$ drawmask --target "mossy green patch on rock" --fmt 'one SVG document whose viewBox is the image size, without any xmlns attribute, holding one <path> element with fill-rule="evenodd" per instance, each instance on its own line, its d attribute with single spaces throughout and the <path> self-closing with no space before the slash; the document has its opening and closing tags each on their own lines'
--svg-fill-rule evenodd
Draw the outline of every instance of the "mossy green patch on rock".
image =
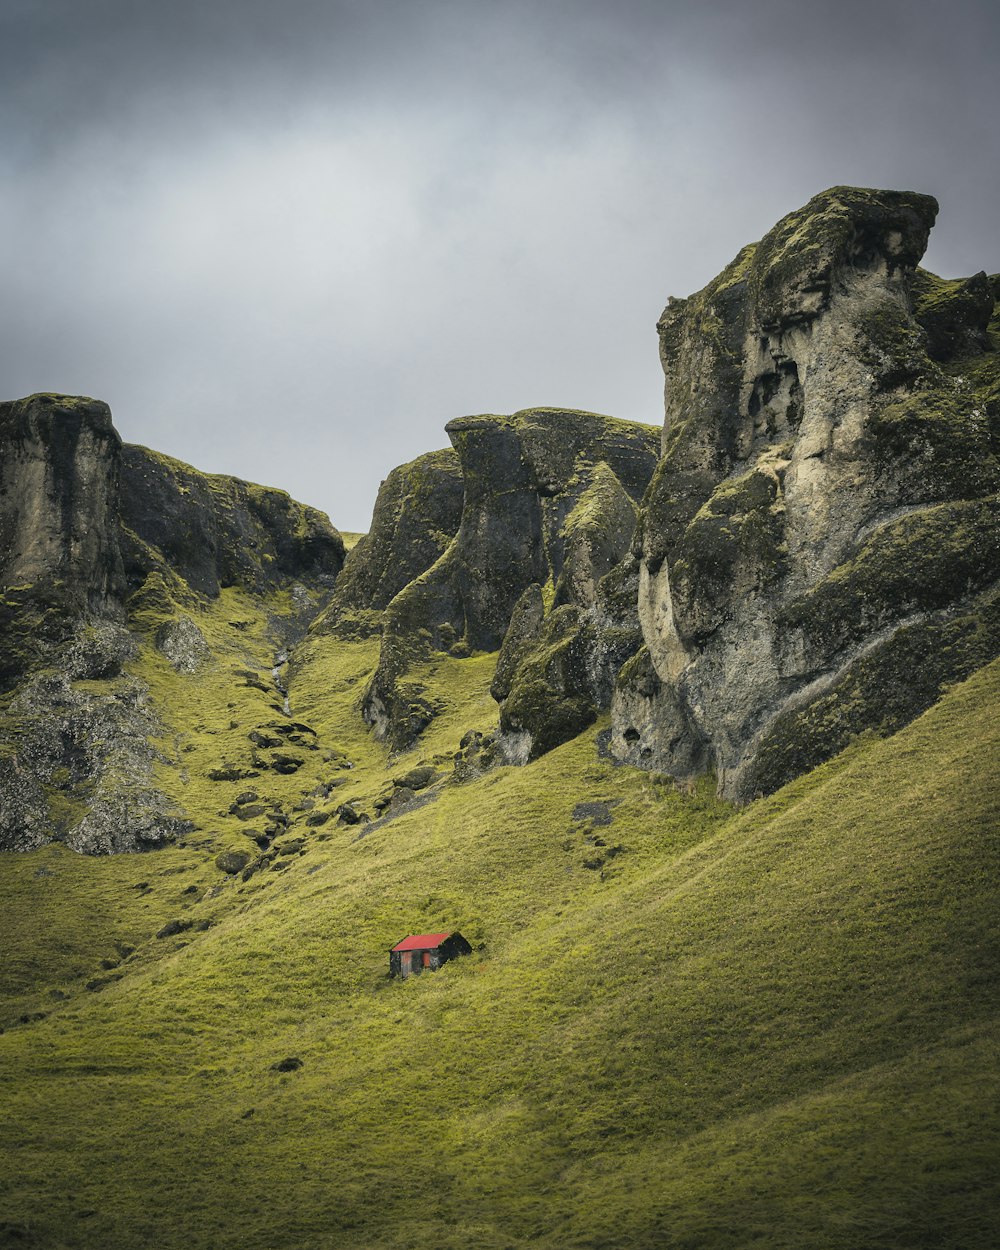
<svg viewBox="0 0 1000 1250">
<path fill-rule="evenodd" d="M 812 663 L 822 668 L 846 648 L 877 635 L 891 624 L 916 613 L 935 611 L 963 601 L 1000 579 L 1000 497 L 951 502 L 913 512 L 880 527 L 849 560 L 799 598 L 791 600 L 778 617 L 779 629 L 802 631 L 790 645 L 807 647 Z"/>
<path fill-rule="evenodd" d="M 929 233 L 939 209 L 933 197 L 910 192 L 887 191 L 841 186 L 816 195 L 802 210 L 785 216 L 759 243 L 747 271 L 758 322 L 766 328 L 800 318 L 807 319 L 821 310 L 838 269 L 881 266 L 914 269 L 926 249 Z"/>
<path fill-rule="evenodd" d="M 583 608 L 596 606 L 599 581 L 622 561 L 631 548 L 637 513 L 635 505 L 617 477 L 604 461 L 594 465 L 588 484 L 562 526 L 560 535 L 563 546 L 562 568 L 555 588 L 554 605 L 571 603 Z"/>
<path fill-rule="evenodd" d="M 905 624 L 888 638 L 875 643 L 819 693 L 803 699 L 781 713 L 764 731 L 752 764 L 740 783 L 741 792 L 749 796 L 769 793 L 836 754 L 856 736 L 871 728 L 885 735 L 894 732 L 932 705 L 950 685 L 962 680 L 1000 655 L 1000 596 L 995 589 L 970 601 L 965 611 L 955 614 L 933 613 L 913 623 Z"/>
<path fill-rule="evenodd" d="M 672 569 L 672 585 L 676 588 L 677 626 L 684 638 L 694 641 L 705 637 L 716 629 L 733 602 L 764 589 L 784 572 L 787 551 L 784 540 L 783 461 L 776 464 L 759 464 L 738 478 L 724 480 L 691 521 L 676 549 Z"/>
<path fill-rule="evenodd" d="M 870 425 L 877 459 L 891 487 L 891 500 L 901 505 L 939 499 L 972 498 L 994 492 L 1000 482 L 1000 472 L 987 405 L 961 383 L 945 381 L 942 385 L 903 392 L 874 409 Z"/>
<path fill-rule="evenodd" d="M 202 473 L 181 462 L 143 447 L 124 445 L 123 452 L 121 515 L 125 529 L 125 559 L 131 585 L 138 585 L 149 571 L 148 557 L 152 553 L 157 565 L 172 569 L 196 592 L 214 597 L 221 587 L 238 586 L 260 593 L 298 581 L 331 587 L 344 562 L 343 540 L 323 513 L 294 501 L 285 492 L 225 476 Z M 129 531 L 141 541 L 138 548 L 127 543 Z"/>
<path fill-rule="evenodd" d="M 915 273 L 911 290 L 915 318 L 926 333 L 930 355 L 937 361 L 978 354 L 989 349 L 987 330 L 994 311 L 995 293 L 986 272 L 981 272 L 970 278 L 946 280 L 918 267 Z"/>
<path fill-rule="evenodd" d="M 525 758 L 532 759 L 573 738 L 594 723 L 598 713 L 589 686 L 587 664 L 589 652 L 581 610 L 571 604 L 553 609 L 545 620 L 535 641 L 510 680 L 509 691 L 501 704 L 500 719 L 501 733 L 510 737 L 510 752 L 516 760 L 523 752 Z"/>
<path fill-rule="evenodd" d="M 393 470 L 379 488 L 369 532 L 359 538 L 345 564 L 329 607 L 314 623 L 314 630 L 334 630 L 342 635 L 357 630 L 360 618 L 384 609 L 405 586 L 432 566 L 452 541 L 461 520 L 463 485 L 458 457 L 452 448 L 427 454 Z"/>
</svg>

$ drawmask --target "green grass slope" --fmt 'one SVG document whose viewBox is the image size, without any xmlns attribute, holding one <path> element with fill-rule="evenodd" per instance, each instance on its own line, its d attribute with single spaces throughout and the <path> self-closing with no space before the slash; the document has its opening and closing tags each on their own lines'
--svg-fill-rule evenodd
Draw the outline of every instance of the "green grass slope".
<svg viewBox="0 0 1000 1250">
<path fill-rule="evenodd" d="M 221 880 L 192 844 L 140 857 L 82 860 L 57 847 L 2 859 L 4 991 L 21 1014 L 0 1038 L 3 1243 L 58 1247 L 430 1250 L 694 1248 L 975 1248 L 995 1244 L 1000 1156 L 998 989 L 1000 665 L 994 663 L 891 739 L 864 738 L 832 762 L 737 814 L 703 788 L 689 794 L 598 758 L 590 732 L 530 765 L 441 789 L 434 801 L 379 828 L 328 826 L 280 871 Z M 459 927 L 475 954 L 406 984 L 387 980 L 387 947 L 408 932 Z M 301 663 L 348 705 L 359 680 L 309 650 Z M 163 918 L 184 913 L 197 924 L 169 938 L 151 936 Z M 609 803 L 611 825 L 573 816 L 580 801 Z M 104 959 L 120 979 L 84 989 L 91 962 Z M 456 724 L 480 706 L 477 692 L 456 703 Z M 297 1072 L 271 1068 L 289 1055 L 303 1061 Z"/>
</svg>

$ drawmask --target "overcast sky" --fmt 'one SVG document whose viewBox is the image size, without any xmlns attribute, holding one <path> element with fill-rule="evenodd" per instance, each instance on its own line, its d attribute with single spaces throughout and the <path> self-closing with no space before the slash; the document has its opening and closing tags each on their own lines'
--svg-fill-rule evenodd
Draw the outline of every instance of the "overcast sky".
<svg viewBox="0 0 1000 1250">
<path fill-rule="evenodd" d="M 325 510 L 341 529 L 366 529 L 378 483 L 394 465 L 447 443 L 442 426 L 455 415 L 540 405 L 581 407 L 656 424 L 663 418 L 655 323 L 669 295 L 687 295 L 709 281 L 740 248 L 821 189 L 839 183 L 924 190 L 942 205 L 926 264 L 946 276 L 1000 269 L 1000 6 L 975 0 L 874 0 L 827 3 L 793 0 L 51 0 L 0 0 L 0 228 L 5 255 L 0 303 L 0 399 L 51 389 L 107 399 L 121 434 L 206 468 L 276 485 Z"/>
</svg>

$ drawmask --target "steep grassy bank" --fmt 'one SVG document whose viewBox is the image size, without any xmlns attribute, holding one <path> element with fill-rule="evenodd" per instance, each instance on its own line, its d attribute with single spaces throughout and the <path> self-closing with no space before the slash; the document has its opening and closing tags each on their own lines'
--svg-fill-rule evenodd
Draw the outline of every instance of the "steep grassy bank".
<svg viewBox="0 0 1000 1250">
<path fill-rule="evenodd" d="M 966 1247 L 990 1244 L 997 1206 L 998 775 L 1000 664 L 980 672 L 891 740 L 861 739 L 842 756 L 738 815 L 703 789 L 689 795 L 598 758 L 590 732 L 526 767 L 488 773 L 377 829 L 326 825 L 282 871 L 224 879 L 194 846 L 86 861 L 56 847 L 3 859 L 5 990 L 48 1016 L 10 1027 L 0 1039 L 7 1239 L 44 1246 L 329 1248 L 564 1247 Z M 456 926 L 475 944 L 475 955 L 403 985 L 386 981 L 386 948 L 405 933 Z M 75 981 L 85 957 L 117 958 L 115 941 L 138 945 L 117 982 L 91 992 Z M 154 926 L 179 911 L 212 925 L 157 939 Z M 271 1065 L 294 1055 L 301 1069 L 281 1074 Z M 578 802 L 608 804 L 576 815 Z M 342 698 L 357 689 L 342 673 Z"/>
</svg>

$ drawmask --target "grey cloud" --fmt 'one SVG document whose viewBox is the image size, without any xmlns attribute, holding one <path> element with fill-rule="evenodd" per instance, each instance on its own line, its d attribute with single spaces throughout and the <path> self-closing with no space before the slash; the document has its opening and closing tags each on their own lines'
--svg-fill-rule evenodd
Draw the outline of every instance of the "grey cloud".
<svg viewBox="0 0 1000 1250">
<path fill-rule="evenodd" d="M 927 263 L 947 274 L 997 267 L 996 18 L 988 5 L 881 2 L 827 6 L 768 0 L 724 3 L 578 2 L 290 3 L 224 0 L 153 5 L 112 1 L 7 3 L 0 21 L 0 230 L 8 245 L 0 329 L 0 388 L 6 396 L 38 389 L 80 390 L 109 400 L 122 433 L 205 467 L 270 482 L 326 509 L 343 528 L 364 528 L 379 479 L 397 462 L 444 442 L 443 423 L 458 413 L 564 403 L 654 422 L 662 416 L 654 324 L 667 296 L 700 288 L 740 247 L 823 187 L 838 183 L 910 187 L 938 194 L 944 208 Z"/>
</svg>

